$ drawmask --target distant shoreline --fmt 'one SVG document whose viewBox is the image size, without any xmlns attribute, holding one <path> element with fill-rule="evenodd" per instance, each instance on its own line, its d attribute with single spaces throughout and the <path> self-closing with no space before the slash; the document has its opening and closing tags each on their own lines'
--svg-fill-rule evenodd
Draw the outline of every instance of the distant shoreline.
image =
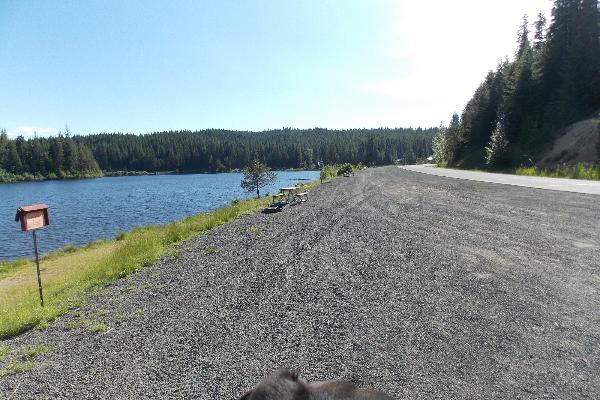
<svg viewBox="0 0 600 400">
<path fill-rule="evenodd" d="M 240 169 L 231 169 L 233 170 L 219 171 L 191 170 L 192 171 L 158 171 L 154 172 L 142 171 L 103 171 L 99 174 L 95 173 L 61 177 L 55 176 L 47 177 L 42 175 L 22 174 L 11 174 L 6 177 L 0 175 L 0 184 L 20 183 L 27 182 L 60 181 L 86 179 L 93 179 L 107 177 L 147 176 L 172 175 L 208 174 L 231 173 L 239 173 L 244 171 Z M 287 169 L 279 169 L 274 171 L 314 171 L 318 169 L 285 168 Z"/>
<path fill-rule="evenodd" d="M 84 173 L 74 175 L 66 174 L 62 176 L 57 176 L 53 174 L 49 176 L 45 176 L 40 174 L 32 174 L 28 173 L 24 174 L 20 174 L 4 173 L 0 174 L 0 184 L 5 184 L 27 182 L 37 182 L 55 180 L 67 180 L 86 179 L 90 179 L 99 178 L 105 176 L 101 171 L 96 172 Z"/>
</svg>

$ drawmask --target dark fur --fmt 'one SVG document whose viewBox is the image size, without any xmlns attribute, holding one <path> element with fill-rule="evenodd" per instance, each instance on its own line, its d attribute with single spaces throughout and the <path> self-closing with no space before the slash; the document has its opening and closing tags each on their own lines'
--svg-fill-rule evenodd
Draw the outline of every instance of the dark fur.
<svg viewBox="0 0 600 400">
<path fill-rule="evenodd" d="M 306 383 L 299 380 L 297 374 L 293 373 L 286 369 L 279 369 L 269 376 L 261 383 L 253 389 L 244 394 L 239 400 L 392 400 L 392 398 L 381 392 L 373 390 L 356 388 L 352 383 L 343 381 L 327 381 L 312 383 Z"/>
</svg>

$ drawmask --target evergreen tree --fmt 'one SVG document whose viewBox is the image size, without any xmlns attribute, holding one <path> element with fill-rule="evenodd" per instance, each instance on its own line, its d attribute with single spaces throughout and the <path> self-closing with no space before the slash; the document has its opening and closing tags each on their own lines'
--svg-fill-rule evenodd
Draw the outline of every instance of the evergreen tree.
<svg viewBox="0 0 600 400">
<path fill-rule="evenodd" d="M 444 167 L 448 166 L 449 158 L 447 142 L 447 130 L 443 123 L 442 123 L 438 129 L 438 131 L 433 140 L 433 156 L 434 160 L 438 166 Z"/>
<path fill-rule="evenodd" d="M 458 152 L 462 139 L 462 131 L 460 119 L 457 113 L 454 113 L 445 135 L 446 137 L 445 141 L 446 143 L 447 161 L 449 165 L 453 165 L 459 156 Z"/>
<path fill-rule="evenodd" d="M 537 51 L 541 51 L 545 40 L 545 32 L 547 20 L 545 15 L 540 12 L 537 20 L 534 24 L 535 31 L 534 34 L 534 41 L 533 48 Z"/>
<path fill-rule="evenodd" d="M 508 153 L 508 145 L 509 143 L 506 139 L 505 131 L 502 122 L 498 121 L 495 129 L 491 136 L 489 144 L 485 147 L 486 155 L 486 164 L 491 167 L 496 168 L 506 166 Z"/>
<path fill-rule="evenodd" d="M 517 44 L 518 42 L 518 49 L 516 53 L 516 59 L 520 59 L 523 55 L 524 52 L 530 50 L 529 33 L 529 27 L 528 16 L 524 15 L 522 19 L 522 23 L 519 29 L 518 39 Z"/>
<path fill-rule="evenodd" d="M 6 164 L 7 156 L 8 152 L 9 140 L 5 129 L 0 129 L 0 169 L 3 168 Z"/>
<path fill-rule="evenodd" d="M 506 136 L 508 141 L 516 144 L 525 141 L 529 147 L 536 136 L 531 114 L 536 87 L 533 76 L 534 61 L 533 52 L 528 39 L 527 20 L 526 15 L 523 20 L 523 24 L 519 33 L 519 48 L 515 62 L 511 64 L 507 74 L 505 97 L 503 101 L 504 108 L 498 113 L 503 114 L 503 124 Z"/>
<path fill-rule="evenodd" d="M 17 150 L 16 141 L 10 141 L 8 142 L 6 158 L 4 168 L 7 171 L 15 174 L 19 174 L 23 172 L 22 164 L 21 159 Z"/>
<path fill-rule="evenodd" d="M 575 98 L 577 101 L 575 116 L 574 120 L 586 117 L 597 110 L 600 105 L 600 13 L 597 0 L 581 0 L 579 12 L 576 27 L 577 27 L 573 52 L 573 57 L 575 64 L 574 76 L 578 79 L 575 80 Z"/>
<path fill-rule="evenodd" d="M 43 176 L 47 175 L 48 156 L 47 152 L 44 148 L 41 140 L 37 139 L 32 139 L 34 140 L 29 141 L 31 157 L 29 167 L 29 171 L 34 174 L 39 174 Z"/>
<path fill-rule="evenodd" d="M 78 151 L 77 144 L 72 140 L 65 140 L 63 145 L 64 159 L 64 168 L 67 172 L 71 173 L 75 173 L 78 169 L 79 162 L 78 157 Z M 68 135 L 64 137 L 68 139 Z"/>
<path fill-rule="evenodd" d="M 240 184 L 242 188 L 250 192 L 256 191 L 257 198 L 260 198 L 260 188 L 261 188 L 276 181 L 276 174 L 272 171 L 264 164 L 259 160 L 255 158 L 245 170 L 243 178 Z"/>
<path fill-rule="evenodd" d="M 51 171 L 57 175 L 61 175 L 63 167 L 64 159 L 64 154 L 62 142 L 62 136 L 58 136 L 60 137 L 50 139 L 50 155 Z"/>
</svg>

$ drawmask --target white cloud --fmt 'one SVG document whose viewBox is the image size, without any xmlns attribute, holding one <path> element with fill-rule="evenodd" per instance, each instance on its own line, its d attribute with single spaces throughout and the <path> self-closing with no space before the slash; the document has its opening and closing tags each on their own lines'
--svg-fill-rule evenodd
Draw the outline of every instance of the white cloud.
<svg viewBox="0 0 600 400">
<path fill-rule="evenodd" d="M 535 22 L 540 11 L 549 16 L 552 3 L 547 0 L 527 0 L 481 1 L 467 0 L 418 2 L 414 1 L 393 1 L 388 3 L 395 16 L 395 22 L 388 33 L 389 40 L 379 49 L 394 67 L 389 74 L 360 84 L 361 89 L 365 92 L 386 98 L 388 102 L 396 104 L 396 125 L 438 125 L 440 120 L 449 120 L 453 111 L 460 113 L 489 70 L 495 69 L 500 60 L 512 56 L 516 49 L 517 32 L 524 14 L 528 14 L 530 22 Z"/>
<path fill-rule="evenodd" d="M 18 126 L 13 130 L 9 132 L 9 136 L 14 137 L 21 135 L 26 138 L 30 138 L 35 135 L 40 136 L 49 136 L 56 132 L 55 129 L 47 127 L 29 126 Z"/>
</svg>

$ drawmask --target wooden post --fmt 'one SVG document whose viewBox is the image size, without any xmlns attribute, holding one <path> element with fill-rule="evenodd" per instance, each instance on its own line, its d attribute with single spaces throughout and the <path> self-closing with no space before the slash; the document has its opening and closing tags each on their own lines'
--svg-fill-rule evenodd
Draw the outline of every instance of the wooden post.
<svg viewBox="0 0 600 400">
<path fill-rule="evenodd" d="M 37 242 L 36 231 L 34 228 L 33 233 L 34 247 L 37 272 L 38 285 L 39 293 L 41 304 L 42 307 L 44 307 L 44 304 L 42 287 L 40 271 L 39 262 L 39 256 Z"/>
<path fill-rule="evenodd" d="M 16 214 L 15 219 L 16 222 L 20 222 L 22 231 L 32 231 L 33 237 L 37 274 L 38 286 L 41 306 L 44 307 L 43 293 L 42 288 L 39 260 L 39 255 L 37 241 L 36 230 L 50 225 L 49 210 L 48 212 L 49 206 L 45 204 L 37 204 L 33 205 L 19 207 Z"/>
</svg>

